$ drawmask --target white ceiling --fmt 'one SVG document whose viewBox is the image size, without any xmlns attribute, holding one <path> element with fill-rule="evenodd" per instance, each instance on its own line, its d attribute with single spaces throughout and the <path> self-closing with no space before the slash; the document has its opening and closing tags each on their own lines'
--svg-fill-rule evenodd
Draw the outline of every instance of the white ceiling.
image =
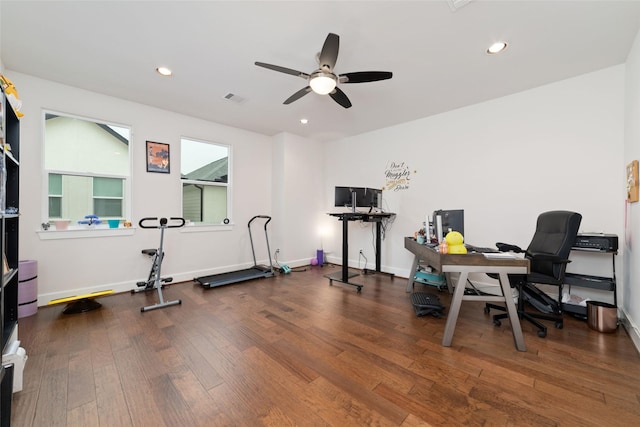
<svg viewBox="0 0 640 427">
<path fill-rule="evenodd" d="M 528 1 L 520 0 L 498 1 L 475 0 L 453 12 L 447 0 L 415 1 L 157 1 L 0 1 L 1 60 L 6 69 L 269 135 L 285 131 L 320 140 L 336 139 L 441 113 L 625 62 L 629 50 L 640 26 L 640 1 Z M 346 110 L 327 97 L 311 93 L 288 106 L 281 103 L 307 84 L 303 79 L 254 66 L 256 60 L 310 73 L 317 68 L 316 57 L 329 31 L 340 35 L 340 51 L 335 70 L 337 74 L 358 71 L 393 71 L 393 79 L 379 82 L 340 85 L 354 105 Z M 495 40 L 506 40 L 510 47 L 500 55 L 488 56 L 485 49 Z M 153 70 L 163 64 L 175 72 L 169 79 L 160 76 Z M 239 104 L 224 98 L 230 92 L 246 100 Z M 310 123 L 303 127 L 298 119 L 308 118 Z"/>
</svg>

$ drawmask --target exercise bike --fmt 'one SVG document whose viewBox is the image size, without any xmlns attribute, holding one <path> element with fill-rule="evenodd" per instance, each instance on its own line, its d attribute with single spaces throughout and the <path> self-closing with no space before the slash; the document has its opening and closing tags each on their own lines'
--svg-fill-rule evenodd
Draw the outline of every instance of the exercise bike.
<svg viewBox="0 0 640 427">
<path fill-rule="evenodd" d="M 164 231 L 168 228 L 182 228 L 185 224 L 185 219 L 178 217 L 166 218 L 146 217 L 139 220 L 139 226 L 144 229 L 160 229 L 160 244 L 158 249 L 142 249 L 142 254 L 152 257 L 152 266 L 147 280 L 138 282 L 136 284 L 138 288 L 130 290 L 132 294 L 140 292 L 145 292 L 156 289 L 158 293 L 159 302 L 153 305 L 140 308 L 144 312 L 168 306 L 177 305 L 181 305 L 181 300 L 165 301 L 163 297 L 162 290 L 164 284 L 172 282 L 173 278 L 169 277 L 161 278 L 161 268 L 164 255 L 163 249 Z"/>
</svg>

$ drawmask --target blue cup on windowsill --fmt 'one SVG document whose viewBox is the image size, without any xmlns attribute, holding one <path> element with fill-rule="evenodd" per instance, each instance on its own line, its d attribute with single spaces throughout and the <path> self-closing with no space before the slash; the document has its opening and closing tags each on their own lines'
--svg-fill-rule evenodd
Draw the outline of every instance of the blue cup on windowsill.
<svg viewBox="0 0 640 427">
<path fill-rule="evenodd" d="M 118 219 L 109 219 L 108 222 L 109 228 L 116 229 L 114 228 L 119 228 L 120 222 L 120 220 Z"/>
</svg>

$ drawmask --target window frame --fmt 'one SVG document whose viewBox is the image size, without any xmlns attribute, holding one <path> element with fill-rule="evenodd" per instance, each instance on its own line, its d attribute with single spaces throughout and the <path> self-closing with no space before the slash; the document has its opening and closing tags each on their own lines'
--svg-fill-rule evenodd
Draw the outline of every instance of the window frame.
<svg viewBox="0 0 640 427">
<path fill-rule="evenodd" d="M 124 205 L 122 213 L 125 220 L 132 218 L 132 206 L 133 202 L 132 185 L 133 163 L 133 137 L 134 133 L 132 125 L 119 123 L 70 113 L 47 109 L 43 109 L 41 117 L 42 141 L 42 157 L 41 161 L 42 181 L 41 216 L 43 224 L 48 223 L 53 219 L 49 217 L 49 174 L 54 174 L 92 178 L 106 178 L 123 179 L 123 184 L 124 196 L 120 199 Z M 46 127 L 46 120 L 47 115 L 53 115 L 75 119 L 106 126 L 111 126 L 129 129 L 128 147 L 127 151 L 128 155 L 128 175 L 108 174 L 101 174 L 89 172 L 80 172 L 46 168 L 46 140 L 47 136 Z M 70 223 L 68 230 L 58 230 L 59 233 L 71 232 L 79 230 L 92 231 L 100 230 L 101 232 L 105 232 L 109 231 L 113 232 L 117 229 L 110 229 L 106 226 L 89 229 L 78 224 Z M 95 200 L 95 196 L 92 189 L 91 200 L 92 207 Z M 61 189 L 60 199 L 64 197 L 64 184 Z M 112 217 L 103 217 L 107 219 Z"/>
<path fill-rule="evenodd" d="M 233 154 L 232 145 L 210 140 L 206 140 L 183 135 L 180 138 L 180 184 L 181 212 L 184 212 L 184 184 L 218 187 L 226 187 L 226 214 L 225 218 L 230 221 L 226 224 L 223 222 L 216 223 L 208 222 L 198 222 L 196 223 L 190 222 L 189 225 L 201 228 L 206 227 L 210 227 L 213 229 L 227 229 L 231 223 L 232 213 L 233 165 Z M 188 179 L 182 177 L 183 147 L 184 140 L 221 147 L 227 149 L 227 182 L 221 182 L 200 180 Z"/>
</svg>

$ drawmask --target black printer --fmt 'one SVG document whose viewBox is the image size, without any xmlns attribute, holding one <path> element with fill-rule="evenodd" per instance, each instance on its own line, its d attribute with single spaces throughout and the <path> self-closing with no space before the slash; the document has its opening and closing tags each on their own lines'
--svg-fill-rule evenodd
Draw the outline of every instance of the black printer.
<svg viewBox="0 0 640 427">
<path fill-rule="evenodd" d="M 613 234 L 595 233 L 579 233 L 576 237 L 573 247 L 574 249 L 585 250 L 590 250 L 604 252 L 617 252 L 618 248 L 618 236 Z"/>
</svg>

